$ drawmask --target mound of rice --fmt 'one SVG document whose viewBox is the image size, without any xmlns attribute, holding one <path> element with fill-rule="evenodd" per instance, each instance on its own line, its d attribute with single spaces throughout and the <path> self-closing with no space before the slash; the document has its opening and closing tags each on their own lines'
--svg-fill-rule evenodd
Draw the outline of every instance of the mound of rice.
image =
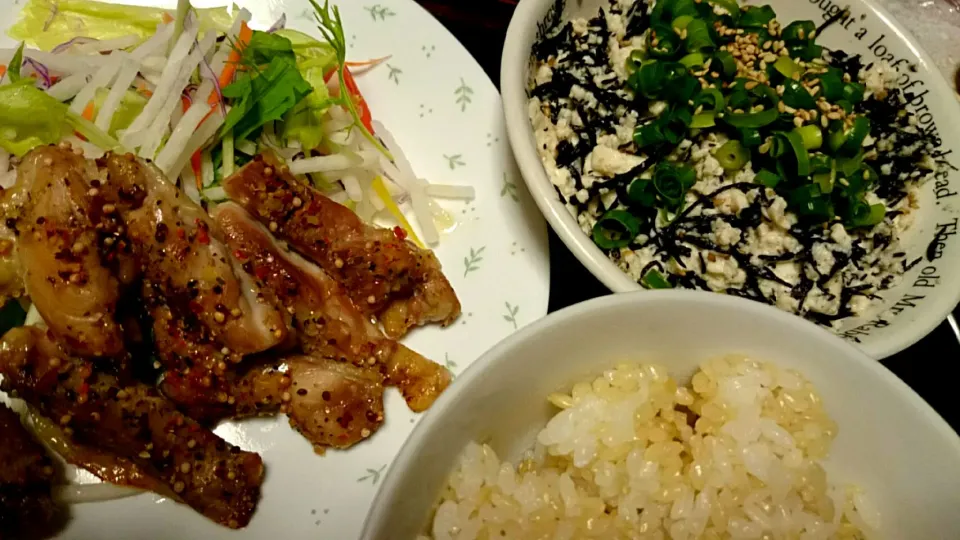
<svg viewBox="0 0 960 540">
<path fill-rule="evenodd" d="M 527 538 L 559 540 L 579 538 L 838 539 L 868 538 L 879 526 L 879 516 L 858 488 L 832 486 L 818 460 L 824 459 L 839 428 L 826 414 L 816 390 L 800 374 L 750 359 L 727 357 L 705 363 L 687 387 L 679 386 L 663 367 L 652 365 L 620 365 L 592 381 L 577 383 L 570 394 L 549 395 L 549 400 L 561 409 L 539 434 L 536 446 L 518 466 L 501 461 L 489 446 L 470 444 L 443 492 L 428 537 L 440 540 Z"/>
</svg>

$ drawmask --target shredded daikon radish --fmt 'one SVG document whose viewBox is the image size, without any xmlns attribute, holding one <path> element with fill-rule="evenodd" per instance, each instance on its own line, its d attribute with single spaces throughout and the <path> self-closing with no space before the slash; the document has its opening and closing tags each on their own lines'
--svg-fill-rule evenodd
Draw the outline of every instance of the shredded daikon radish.
<svg viewBox="0 0 960 540">
<path fill-rule="evenodd" d="M 158 52 L 163 51 L 163 47 L 169 42 L 174 30 L 174 24 L 161 23 L 157 27 L 157 31 L 149 38 L 132 51 L 131 56 L 136 60 L 141 61 Z"/>
<path fill-rule="evenodd" d="M 236 36 L 239 34 L 242 23 L 249 22 L 252 16 L 250 12 L 244 8 L 241 8 L 238 13 L 229 32 L 218 49 L 210 63 L 211 70 L 218 76 L 223 71 L 230 53 L 233 49 Z"/>
<path fill-rule="evenodd" d="M 170 170 L 172 171 L 183 170 L 190 158 L 192 154 L 212 141 L 224 120 L 224 115 L 215 107 L 212 114 L 201 124 L 199 129 L 191 136 L 186 146 L 178 159 Z"/>
<path fill-rule="evenodd" d="M 203 198 L 210 200 L 217 202 L 223 201 L 229 199 L 223 187 L 218 186 L 216 187 L 210 188 L 203 191 Z"/>
<path fill-rule="evenodd" d="M 160 56 L 151 56 L 140 60 L 143 72 L 154 72 L 158 75 L 162 73 L 163 69 L 167 64 L 167 58 Z"/>
<path fill-rule="evenodd" d="M 11 170 L 4 172 L 0 172 L 0 186 L 4 189 L 9 189 L 13 187 L 16 183 L 17 179 L 17 170 Z"/>
<path fill-rule="evenodd" d="M 343 154 L 337 154 L 329 156 L 320 156 L 292 161 L 289 165 L 292 174 L 296 175 L 320 172 L 324 173 L 334 171 L 350 169 L 364 166 L 364 159 L 355 159 Z"/>
<path fill-rule="evenodd" d="M 88 83 L 91 77 L 91 73 L 76 73 L 62 79 L 45 91 L 51 96 L 59 101 L 63 102 L 75 97 Z"/>
<path fill-rule="evenodd" d="M 420 226 L 424 241 L 430 245 L 436 245 L 439 241 L 439 233 L 434 222 L 432 214 L 429 205 L 430 200 L 421 186 L 417 186 L 410 191 L 411 203 L 417 221 Z"/>
<path fill-rule="evenodd" d="M 131 135 L 130 140 L 135 146 L 139 141 L 141 148 L 138 155 L 146 159 L 152 159 L 156 154 L 164 135 L 168 132 L 167 127 L 168 123 L 178 123 L 182 118 L 182 110 L 181 97 L 196 67 L 215 41 L 215 37 L 212 32 L 206 34 L 197 47 L 192 50 L 185 60 L 168 96 L 151 126 L 137 135 Z"/>
<path fill-rule="evenodd" d="M 31 58 L 47 67 L 52 73 L 69 74 L 80 72 L 88 72 L 96 70 L 112 62 L 111 57 L 102 55 L 57 54 L 31 49 L 25 49 L 22 55 L 26 58 Z"/>
<path fill-rule="evenodd" d="M 108 55 L 111 61 L 99 69 L 94 75 L 86 86 L 79 92 L 68 109 L 79 116 L 87 106 L 94 98 L 97 89 L 105 87 L 109 85 L 117 74 L 123 61 L 127 54 L 121 51 L 116 51 Z"/>
<path fill-rule="evenodd" d="M 430 197 L 438 198 L 471 200 L 475 198 L 475 190 L 472 186 L 450 185 L 428 184 L 424 189 L 426 195 Z"/>
<path fill-rule="evenodd" d="M 141 113 L 132 123 L 121 138 L 122 145 L 129 147 L 134 147 L 128 142 L 133 135 L 142 130 L 148 128 L 159 112 L 171 92 L 175 91 L 174 84 L 183 67 L 182 63 L 193 46 L 197 33 L 196 26 L 189 29 L 185 28 L 183 33 L 177 41 L 168 59 L 168 63 L 164 68 L 156 89 Z"/>
<path fill-rule="evenodd" d="M 74 135 L 70 135 L 64 139 L 66 142 L 70 142 L 73 146 L 82 150 L 85 158 L 88 159 L 96 159 L 101 157 L 104 155 L 105 151 L 96 145 L 80 139 Z"/>
<path fill-rule="evenodd" d="M 356 175 L 346 175 L 341 181 L 343 184 L 349 198 L 357 203 L 363 199 L 363 191 L 360 185 L 359 180 Z"/>
<path fill-rule="evenodd" d="M 124 49 L 135 46 L 141 42 L 141 38 L 135 35 L 128 35 L 112 39 L 92 41 L 77 46 L 75 51 L 87 54 L 98 53 L 115 50 Z"/>
<path fill-rule="evenodd" d="M 140 70 L 136 61 L 130 58 L 126 58 L 123 63 L 118 75 L 116 81 L 105 99 L 102 107 L 97 116 L 95 124 L 99 128 L 104 131 L 109 131 L 110 126 L 115 113 Z"/>
<path fill-rule="evenodd" d="M 211 112 L 211 106 L 205 101 L 198 101 L 191 106 L 177 125 L 164 147 L 156 157 L 155 164 L 168 176 L 175 171 L 174 167 L 184 151 L 189 140 L 205 117 Z"/>
<path fill-rule="evenodd" d="M 240 152 L 248 156 L 253 156 L 258 152 L 258 148 L 255 142 L 244 139 L 243 140 L 235 141 L 235 149 Z"/>
<path fill-rule="evenodd" d="M 53 492 L 53 498 L 58 502 L 65 505 L 101 502 L 125 498 L 145 493 L 141 489 L 116 485 L 106 482 L 91 484 L 68 484 L 56 486 Z"/>
</svg>

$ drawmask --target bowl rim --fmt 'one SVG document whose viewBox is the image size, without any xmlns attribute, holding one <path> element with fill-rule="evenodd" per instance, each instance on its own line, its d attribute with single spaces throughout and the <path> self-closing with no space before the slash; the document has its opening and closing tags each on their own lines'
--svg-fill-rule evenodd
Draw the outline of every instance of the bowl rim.
<svg viewBox="0 0 960 540">
<path fill-rule="evenodd" d="M 548 328 L 596 313 L 619 308 L 632 304 L 644 305 L 661 303 L 686 304 L 691 309 L 708 304 L 724 309 L 746 311 L 753 317 L 774 319 L 775 324 L 792 327 L 810 340 L 828 341 L 841 352 L 836 361 L 857 364 L 859 369 L 872 376 L 878 385 L 886 388 L 903 401 L 902 406 L 911 408 L 931 432 L 931 440 L 940 439 L 960 459 L 960 435 L 925 401 L 909 386 L 884 366 L 848 342 L 815 324 L 771 306 L 742 298 L 703 291 L 683 290 L 655 290 L 603 296 L 562 309 L 532 323 L 500 342 L 471 364 L 440 397 L 427 412 L 404 443 L 388 470 L 365 520 L 361 539 L 374 540 L 373 534 L 390 525 L 381 521 L 379 510 L 403 495 L 400 489 L 400 479 L 404 472 L 413 469 L 418 458 L 422 439 L 430 432 L 441 429 L 447 418 L 446 412 L 473 389 L 489 370 L 500 369 L 513 361 L 512 350 L 523 342 L 534 339 Z"/>
<path fill-rule="evenodd" d="M 580 228 L 558 197 L 537 152 L 527 111 L 526 76 L 530 53 L 523 45 L 524 41 L 537 32 L 538 9 L 549 3 L 565 3 L 566 0 L 520 0 L 509 24 L 501 59 L 501 94 L 507 131 L 513 153 L 526 185 L 534 200 L 551 227 L 574 256 L 600 281 L 614 293 L 620 293 L 645 290 L 632 280 L 605 255 Z M 934 331 L 960 304 L 960 280 L 943 279 L 942 293 L 901 330 L 889 333 L 890 337 L 880 338 L 876 344 L 870 342 L 857 346 L 864 352 L 876 360 L 881 360 L 907 349 Z M 875 0 L 857 0 L 895 33 L 893 37 L 907 46 L 933 75 L 928 82 L 932 95 L 942 102 L 955 103 L 954 93 L 931 57 L 903 25 Z M 947 108 L 954 113 L 943 121 L 941 125 L 960 124 L 960 110 Z"/>
</svg>

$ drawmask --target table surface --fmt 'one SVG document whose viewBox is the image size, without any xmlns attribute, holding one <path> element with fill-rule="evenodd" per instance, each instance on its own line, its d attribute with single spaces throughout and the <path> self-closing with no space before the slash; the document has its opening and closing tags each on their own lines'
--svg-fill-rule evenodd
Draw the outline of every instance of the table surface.
<svg viewBox="0 0 960 540">
<path fill-rule="evenodd" d="M 960 356 L 960 331 L 945 321 L 934 332 L 914 346 L 884 361 L 884 365 L 908 384 L 936 410 L 940 413 L 955 430 L 960 431 L 960 408 L 955 405 L 952 394 L 956 391 L 952 377 L 944 376 L 947 371 L 944 366 L 951 364 Z M 494 83 L 499 87 L 499 65 L 507 26 L 518 0 L 417 0 L 447 27 L 475 57 Z M 549 307 L 550 312 L 590 299 L 611 293 L 580 264 L 552 230 L 549 234 L 551 266 L 551 291 Z M 928 28 L 928 19 L 952 20 L 948 30 L 940 34 L 956 36 L 955 32 L 960 32 L 954 24 L 960 24 L 960 11 L 947 4 L 947 0 L 880 0 L 897 15 L 911 4 L 917 13 L 912 20 L 904 21 L 908 28 Z M 953 78 L 956 68 L 955 46 L 942 49 L 934 42 L 927 45 L 928 50 L 947 51 L 936 56 L 937 63 L 949 78 Z M 939 38 L 931 32 L 925 32 L 928 40 Z"/>
</svg>

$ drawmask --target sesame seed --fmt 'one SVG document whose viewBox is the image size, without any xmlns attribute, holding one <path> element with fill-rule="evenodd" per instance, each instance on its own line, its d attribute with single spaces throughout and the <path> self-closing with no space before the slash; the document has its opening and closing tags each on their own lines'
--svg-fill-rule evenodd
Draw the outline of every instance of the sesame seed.
<svg viewBox="0 0 960 540">
<path fill-rule="evenodd" d="M 236 479 L 236 473 L 233 471 L 229 471 L 227 475 L 228 480 L 232 480 Z"/>
<path fill-rule="evenodd" d="M 368 295 L 367 302 L 368 304 L 372 304 L 376 303 L 376 298 L 374 295 L 370 295 L 369 297 Z"/>
<path fill-rule="evenodd" d="M 90 188 L 86 194 L 90 197 L 95 197 L 99 194 L 99 190 L 96 188 Z"/>
<path fill-rule="evenodd" d="M 238 308 L 232 308 L 230 314 L 234 317 L 239 317 L 242 315 L 242 311 Z M 226 354 L 228 353 L 223 353 Z"/>
<path fill-rule="evenodd" d="M 102 211 L 107 214 L 111 214 L 111 213 L 115 212 L 116 208 L 115 205 L 111 204 L 106 204 L 102 206 Z"/>
<path fill-rule="evenodd" d="M 181 473 L 187 474 L 191 469 L 191 466 L 189 462 L 185 462 L 181 464 L 180 469 Z"/>
<path fill-rule="evenodd" d="M 227 347 L 223 347 L 220 352 L 224 355 L 228 355 L 230 353 L 230 349 Z"/>
<path fill-rule="evenodd" d="M 149 452 L 145 451 L 141 451 L 138 455 L 140 458 L 144 459 L 148 459 L 151 457 Z"/>
<path fill-rule="evenodd" d="M 302 206 L 302 199 L 299 197 L 295 197 L 292 202 L 293 206 L 296 208 L 298 208 Z"/>
<path fill-rule="evenodd" d="M 61 425 L 65 425 L 69 423 L 72 419 L 71 415 L 68 414 L 63 416 L 60 419 L 60 423 Z"/>
<path fill-rule="evenodd" d="M 224 323 L 225 321 L 225 315 L 221 312 L 218 311 L 214 312 L 214 318 L 217 323 Z"/>
<path fill-rule="evenodd" d="M 289 392 L 284 392 L 281 396 L 281 401 L 284 402 L 288 402 L 290 401 L 292 396 Z"/>
<path fill-rule="evenodd" d="M 51 166 L 53 162 L 53 159 L 49 157 L 48 157 L 44 159 L 43 162 L 46 166 Z"/>
<path fill-rule="evenodd" d="M 339 269 L 344 267 L 344 262 L 342 259 L 338 258 L 335 261 L 335 267 Z"/>
<path fill-rule="evenodd" d="M 196 442 L 194 439 L 190 439 L 187 443 L 187 447 L 190 449 L 192 449 L 196 446 Z"/>
<path fill-rule="evenodd" d="M 176 493 L 180 493 L 184 491 L 185 486 L 183 482 L 181 481 L 177 481 L 176 483 L 175 481 L 173 488 Z"/>
<path fill-rule="evenodd" d="M 369 429 L 365 428 L 364 427 L 361 431 L 361 436 L 364 438 L 366 438 L 370 436 L 371 435 L 371 431 Z"/>
<path fill-rule="evenodd" d="M 272 221 L 271 220 L 268 227 L 271 232 L 276 232 L 278 229 L 278 225 L 276 222 Z"/>
<path fill-rule="evenodd" d="M 274 172 L 272 168 L 270 167 L 265 167 L 263 172 L 265 176 L 271 176 L 273 173 Z"/>
</svg>

